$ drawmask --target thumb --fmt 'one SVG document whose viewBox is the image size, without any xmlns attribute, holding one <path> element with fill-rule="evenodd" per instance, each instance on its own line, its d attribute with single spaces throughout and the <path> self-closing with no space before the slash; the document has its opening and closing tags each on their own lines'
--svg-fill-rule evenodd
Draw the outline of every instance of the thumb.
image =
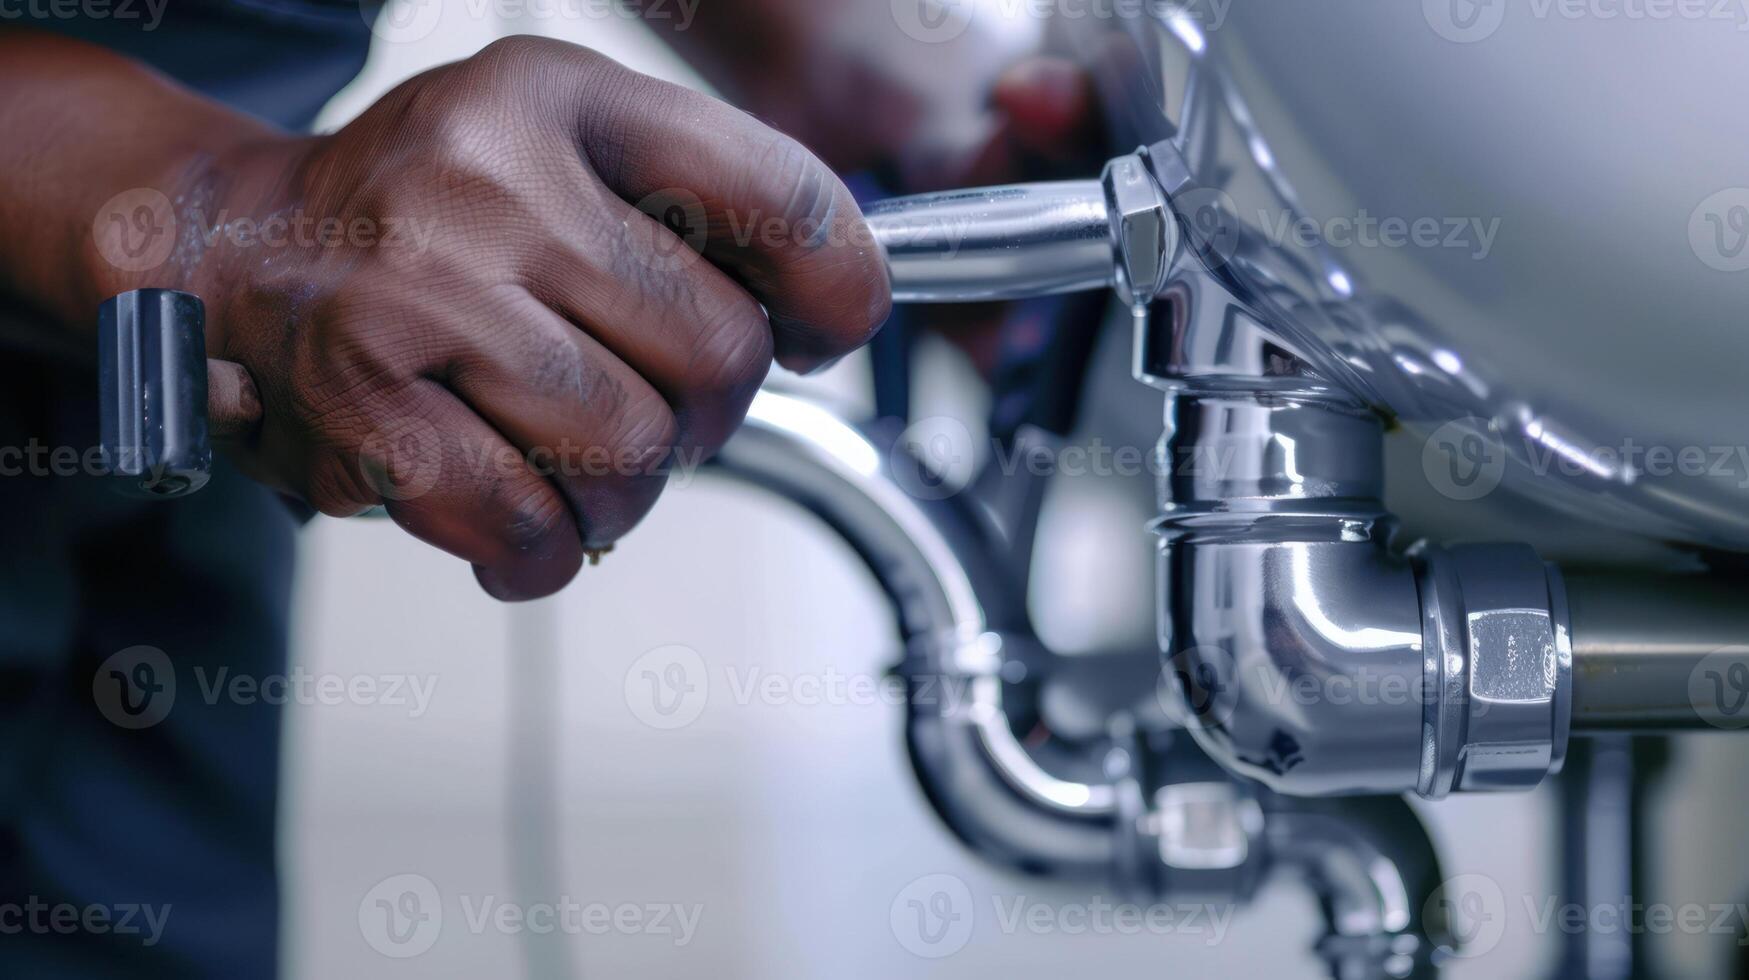
<svg viewBox="0 0 1749 980">
<path fill-rule="evenodd" d="M 246 434 L 260 422 L 263 412 L 259 394 L 252 376 L 244 366 L 234 362 L 217 359 L 207 359 L 208 425 L 210 436 L 217 439 L 235 438 Z"/>
</svg>

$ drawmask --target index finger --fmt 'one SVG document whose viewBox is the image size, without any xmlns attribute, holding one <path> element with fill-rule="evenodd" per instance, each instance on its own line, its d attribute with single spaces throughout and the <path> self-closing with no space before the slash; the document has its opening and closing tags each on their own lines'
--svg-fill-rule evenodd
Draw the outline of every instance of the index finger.
<svg viewBox="0 0 1749 980">
<path fill-rule="evenodd" d="M 765 306 L 773 329 L 776 360 L 791 370 L 806 370 L 832 360 L 865 343 L 886 319 L 892 301 L 884 260 L 851 192 L 818 158 L 799 143 L 720 101 L 595 57 L 581 73 L 574 134 L 584 159 L 611 192 L 649 212 L 679 211 L 687 221 L 703 224 L 671 229 L 738 280 Z"/>
</svg>

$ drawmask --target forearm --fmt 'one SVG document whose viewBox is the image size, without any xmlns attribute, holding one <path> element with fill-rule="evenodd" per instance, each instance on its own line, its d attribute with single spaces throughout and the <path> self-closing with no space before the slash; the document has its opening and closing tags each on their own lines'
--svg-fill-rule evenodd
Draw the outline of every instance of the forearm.
<svg viewBox="0 0 1749 980">
<path fill-rule="evenodd" d="M 95 327 L 95 310 L 106 297 L 139 286 L 190 287 L 203 259 L 202 236 L 191 222 L 203 219 L 202 184 L 211 178 L 212 161 L 241 152 L 249 143 L 280 138 L 263 124 L 190 92 L 146 68 L 100 48 L 28 30 L 9 28 L 0 31 L 0 293 L 35 312 L 31 328 L 85 338 Z"/>
</svg>

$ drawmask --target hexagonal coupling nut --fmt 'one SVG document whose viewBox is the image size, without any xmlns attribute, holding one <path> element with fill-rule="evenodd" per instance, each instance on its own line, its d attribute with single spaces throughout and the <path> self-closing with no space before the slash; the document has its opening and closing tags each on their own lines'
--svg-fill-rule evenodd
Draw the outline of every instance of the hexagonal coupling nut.
<svg viewBox="0 0 1749 980">
<path fill-rule="evenodd" d="M 1418 790 L 1424 797 L 1439 798 L 1450 792 L 1529 789 L 1560 768 L 1566 752 L 1572 701 L 1572 654 L 1565 592 L 1558 571 L 1525 545 L 1476 545 L 1442 549 L 1427 547 L 1416 550 L 1422 605 L 1425 683 L 1423 759 Z"/>
<path fill-rule="evenodd" d="M 1178 246 L 1178 226 L 1164 194 L 1143 155 L 1139 153 L 1117 157 L 1108 163 L 1102 177 L 1118 264 L 1117 289 L 1132 307 L 1143 307 L 1164 289 Z"/>
</svg>

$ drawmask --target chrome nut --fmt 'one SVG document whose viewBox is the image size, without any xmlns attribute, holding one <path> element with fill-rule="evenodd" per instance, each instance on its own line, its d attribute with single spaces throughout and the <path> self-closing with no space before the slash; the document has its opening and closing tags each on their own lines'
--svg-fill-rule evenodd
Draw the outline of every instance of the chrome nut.
<svg viewBox="0 0 1749 980">
<path fill-rule="evenodd" d="M 1143 308 L 1163 290 L 1178 246 L 1179 231 L 1163 192 L 1140 153 L 1115 158 L 1109 162 L 1102 177 L 1118 263 L 1117 289 L 1132 307 Z"/>
<path fill-rule="evenodd" d="M 1571 652 L 1564 592 L 1559 574 L 1525 545 L 1479 545 L 1421 551 L 1427 680 L 1430 693 L 1425 716 L 1430 737 L 1424 743 L 1421 795 L 1436 799 L 1449 792 L 1529 789 L 1560 768 L 1565 756 L 1571 707 Z"/>
</svg>

